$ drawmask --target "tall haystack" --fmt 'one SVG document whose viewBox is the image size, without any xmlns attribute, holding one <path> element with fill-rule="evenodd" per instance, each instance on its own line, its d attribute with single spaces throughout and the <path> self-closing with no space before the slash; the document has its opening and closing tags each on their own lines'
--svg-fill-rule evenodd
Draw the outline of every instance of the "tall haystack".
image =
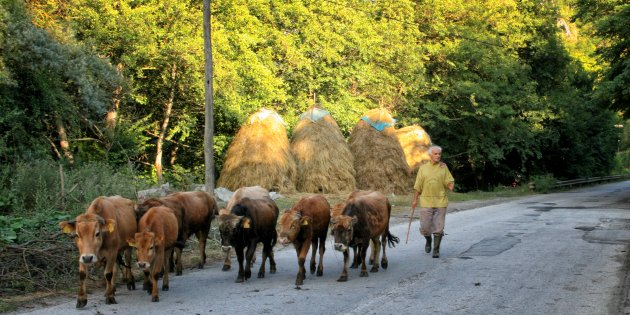
<svg viewBox="0 0 630 315">
<path fill-rule="evenodd" d="M 410 183 L 410 176 L 404 152 L 396 136 L 394 125 L 395 121 L 386 109 L 374 109 L 367 112 L 353 128 L 348 143 L 355 159 L 354 164 L 356 173 L 357 189 L 368 190 L 376 190 L 384 193 L 405 194 L 411 191 Z"/>
<path fill-rule="evenodd" d="M 430 160 L 427 150 L 431 144 L 431 139 L 430 137 L 423 128 L 417 125 L 412 125 L 396 130 L 396 135 L 403 149 L 410 173 L 414 179 L 420 165 Z"/>
<path fill-rule="evenodd" d="M 284 122 L 278 114 L 270 110 L 262 109 L 252 115 L 248 119 L 241 127 L 227 150 L 223 167 L 217 182 L 217 187 L 224 187 L 233 191 L 241 187 L 258 185 L 270 191 L 289 193 L 295 191 L 296 165 L 289 149 L 289 142 Z"/>
<path fill-rule="evenodd" d="M 296 187 L 298 191 L 312 193 L 336 193 L 354 191 L 356 184 L 352 154 L 336 122 L 328 112 L 317 107 L 313 107 L 301 115 L 291 138 L 290 149 L 295 159 L 297 166 L 297 178 Z"/>
</svg>

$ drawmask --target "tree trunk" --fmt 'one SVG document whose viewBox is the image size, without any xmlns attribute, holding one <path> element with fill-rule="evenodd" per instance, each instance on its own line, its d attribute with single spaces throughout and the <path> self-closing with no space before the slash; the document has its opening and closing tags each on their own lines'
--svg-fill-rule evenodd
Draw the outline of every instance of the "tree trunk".
<svg viewBox="0 0 630 315">
<path fill-rule="evenodd" d="M 165 115 L 157 141 L 156 146 L 156 152 L 155 165 L 157 179 L 159 184 L 163 184 L 163 166 L 162 162 L 163 150 L 163 145 L 167 132 L 168 126 L 171 116 L 175 93 L 176 64 L 173 64 L 171 68 L 171 76 L 172 84 L 168 99 L 165 106 Z"/>
<path fill-rule="evenodd" d="M 60 142 L 60 147 L 64 156 L 70 164 L 72 164 L 74 160 L 72 153 L 70 150 L 70 145 L 68 140 L 66 131 L 65 126 L 61 118 L 57 116 L 56 120 L 57 130 L 59 136 Z"/>
<path fill-rule="evenodd" d="M 122 86 L 120 85 L 115 88 L 112 99 L 112 106 L 106 115 L 106 127 L 108 131 L 113 132 L 116 126 L 117 122 L 118 113 L 122 96 Z M 119 63 L 116 67 L 118 74 L 122 76 L 122 69 L 123 65 Z"/>
<path fill-rule="evenodd" d="M 206 191 L 213 194 L 215 186 L 214 169 L 213 140 L 214 131 L 213 110 L 213 79 L 212 56 L 211 33 L 211 25 L 210 0 L 203 0 L 203 18 L 204 40 L 205 72 L 205 117 L 204 140 L 205 181 L 205 187 Z"/>
</svg>

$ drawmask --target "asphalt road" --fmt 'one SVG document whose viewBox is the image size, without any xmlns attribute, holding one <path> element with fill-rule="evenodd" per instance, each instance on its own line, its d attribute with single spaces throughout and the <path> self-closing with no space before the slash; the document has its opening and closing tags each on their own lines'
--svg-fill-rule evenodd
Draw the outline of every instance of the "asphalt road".
<svg viewBox="0 0 630 315">
<path fill-rule="evenodd" d="M 404 243 L 407 225 L 403 219 L 394 219 L 391 232 L 402 240 L 396 248 L 388 248 L 389 268 L 362 278 L 357 269 L 350 269 L 348 282 L 340 283 L 336 281 L 341 272 L 343 255 L 333 250 L 331 237 L 327 242 L 323 278 L 308 274 L 303 286 L 297 290 L 294 284 L 297 268 L 296 255 L 292 247 L 275 247 L 278 272 L 263 279 L 255 278 L 260 259 L 256 263 L 252 279 L 245 283 L 235 283 L 236 269 L 223 273 L 220 263 L 214 263 L 201 270 L 185 270 L 184 276 L 171 276 L 170 291 L 160 293 L 160 302 L 152 303 L 149 295 L 142 290 L 128 291 L 122 285 L 117 288 L 117 305 L 105 305 L 101 291 L 94 291 L 89 295 L 87 307 L 80 310 L 75 309 L 75 297 L 61 300 L 56 305 L 19 314 L 341 314 L 628 314 L 628 245 L 630 241 L 630 181 L 626 181 L 512 200 L 504 203 L 464 211 L 450 212 L 446 219 L 446 235 L 442 243 L 441 258 L 435 259 L 423 251 L 424 241 L 419 234 L 417 221 L 413 223 L 409 243 Z"/>
</svg>

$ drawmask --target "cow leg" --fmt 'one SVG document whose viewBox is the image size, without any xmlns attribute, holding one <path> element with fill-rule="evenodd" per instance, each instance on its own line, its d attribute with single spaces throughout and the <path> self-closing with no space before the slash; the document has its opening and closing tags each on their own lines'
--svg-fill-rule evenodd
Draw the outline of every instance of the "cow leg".
<svg viewBox="0 0 630 315">
<path fill-rule="evenodd" d="M 172 254 L 169 256 L 171 257 L 170 261 L 168 265 L 170 266 L 174 264 L 175 264 L 175 275 L 178 276 L 182 275 L 183 273 L 182 251 L 181 247 L 176 246 L 172 251 Z"/>
<path fill-rule="evenodd" d="M 173 253 L 174 251 L 172 247 L 171 249 L 167 250 L 164 256 L 164 264 L 162 269 L 165 271 L 164 274 L 162 282 L 162 290 L 164 291 L 168 291 L 169 289 L 169 284 L 170 284 L 168 272 L 166 272 L 166 267 L 164 266 L 169 266 L 170 263 L 172 263 L 173 257 Z"/>
<path fill-rule="evenodd" d="M 87 297 L 85 280 L 87 277 L 87 265 L 83 264 L 84 263 L 79 263 L 79 278 L 80 282 L 78 296 L 76 306 L 76 308 L 80 308 L 84 307 L 87 303 Z"/>
<path fill-rule="evenodd" d="M 243 250 L 244 252 L 244 248 L 237 246 L 235 249 L 237 257 L 237 260 L 239 264 L 239 269 L 236 281 L 237 283 L 241 283 L 242 282 L 246 279 L 244 275 L 244 270 L 243 265 L 244 255 Z"/>
<path fill-rule="evenodd" d="M 302 285 L 306 275 L 306 270 L 304 265 L 305 265 L 306 256 L 308 253 L 309 248 L 308 245 L 308 241 L 304 241 L 299 248 L 296 249 L 298 257 L 298 273 L 296 279 L 296 285 Z"/>
<path fill-rule="evenodd" d="M 268 257 L 270 264 L 270 272 L 271 274 L 275 274 L 277 270 L 276 267 L 276 263 L 274 258 L 273 247 L 271 244 L 269 246 Z"/>
<path fill-rule="evenodd" d="M 256 247 L 257 241 L 253 240 L 247 248 L 246 254 L 245 258 L 246 258 L 244 274 L 245 280 L 251 278 L 251 265 L 253 264 L 252 259 L 253 256 L 255 256 Z M 265 262 L 266 261 L 263 261 L 263 266 Z"/>
<path fill-rule="evenodd" d="M 132 259 L 132 249 L 128 247 L 125 251 L 124 256 L 124 271 L 126 274 L 125 278 L 128 290 L 135 290 L 135 281 L 131 267 Z"/>
<path fill-rule="evenodd" d="M 337 281 L 340 282 L 344 282 L 348 280 L 348 270 L 349 256 L 349 252 L 346 248 L 346 251 L 343 252 L 344 258 L 344 264 L 342 272 L 340 276 Z"/>
<path fill-rule="evenodd" d="M 323 276 L 323 258 L 325 250 L 325 239 L 321 239 L 320 241 L 319 239 L 319 264 L 317 268 L 317 276 Z M 313 252 L 313 256 L 315 253 L 316 252 Z"/>
<path fill-rule="evenodd" d="M 368 275 L 366 262 L 366 258 L 368 246 L 362 246 L 360 251 L 361 255 L 361 268 L 360 277 L 367 277 Z"/>
<path fill-rule="evenodd" d="M 263 246 L 262 257 L 261 266 L 260 266 L 258 274 L 258 278 L 264 278 L 265 276 L 265 267 L 268 255 L 267 245 L 265 243 Z"/>
<path fill-rule="evenodd" d="M 147 291 L 148 294 L 151 294 L 152 291 L 151 276 L 150 270 L 146 269 L 145 268 L 143 272 L 145 276 L 143 284 L 143 290 Z"/>
<path fill-rule="evenodd" d="M 378 272 L 379 266 L 379 259 L 381 243 L 378 236 L 374 237 L 371 241 L 372 247 L 372 253 L 373 257 L 371 259 L 373 262 L 370 272 Z"/>
<path fill-rule="evenodd" d="M 316 255 L 318 244 L 318 239 L 316 236 L 311 242 L 310 246 L 312 247 L 311 257 L 310 262 L 310 273 L 313 274 L 315 273 L 316 269 Z"/>
<path fill-rule="evenodd" d="M 157 283 L 158 273 L 160 272 L 161 268 L 157 268 L 157 264 L 155 264 L 154 266 L 153 264 L 151 271 L 149 272 L 149 276 L 151 284 L 151 289 L 150 291 L 152 299 L 152 302 L 159 302 L 159 298 L 158 294 Z M 164 274 L 168 274 L 168 272 L 164 272 Z"/>
<path fill-rule="evenodd" d="M 203 229 L 203 230 L 196 233 L 199 242 L 198 247 L 200 255 L 200 261 L 198 265 L 198 269 L 203 269 L 204 266 L 206 262 L 206 255 L 205 251 L 207 238 L 209 233 L 209 227 L 208 225 L 208 229 Z"/>
<path fill-rule="evenodd" d="M 105 301 L 106 304 L 117 304 L 114 296 L 115 290 L 115 281 L 116 261 L 115 256 L 106 258 L 106 262 L 104 274 L 106 282 Z"/>
<path fill-rule="evenodd" d="M 231 248 L 226 249 L 228 250 L 224 250 L 225 256 L 224 263 L 222 269 L 224 271 L 230 270 L 231 268 L 231 263 L 230 252 Z"/>
<path fill-rule="evenodd" d="M 352 247 L 353 251 L 353 260 L 351 265 L 350 268 L 354 269 L 358 267 L 359 266 L 360 256 L 360 251 L 358 247 L 356 245 Z"/>
<path fill-rule="evenodd" d="M 388 265 L 388 260 L 386 255 L 387 239 L 387 234 L 384 234 L 382 237 L 381 245 L 382 249 L 382 252 L 381 265 L 383 269 L 387 269 Z"/>
</svg>

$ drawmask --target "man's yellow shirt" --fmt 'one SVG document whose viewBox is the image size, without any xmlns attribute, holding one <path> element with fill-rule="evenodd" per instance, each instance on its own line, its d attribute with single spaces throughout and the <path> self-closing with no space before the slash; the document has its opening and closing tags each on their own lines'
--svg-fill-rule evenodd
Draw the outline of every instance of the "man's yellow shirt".
<svg viewBox="0 0 630 315">
<path fill-rule="evenodd" d="M 448 197 L 446 193 L 449 182 L 454 182 L 454 179 L 447 166 L 441 167 L 439 163 L 432 163 L 430 161 L 420 166 L 414 186 L 414 189 L 420 193 L 420 206 L 424 208 L 442 208 L 448 206 Z"/>
</svg>

